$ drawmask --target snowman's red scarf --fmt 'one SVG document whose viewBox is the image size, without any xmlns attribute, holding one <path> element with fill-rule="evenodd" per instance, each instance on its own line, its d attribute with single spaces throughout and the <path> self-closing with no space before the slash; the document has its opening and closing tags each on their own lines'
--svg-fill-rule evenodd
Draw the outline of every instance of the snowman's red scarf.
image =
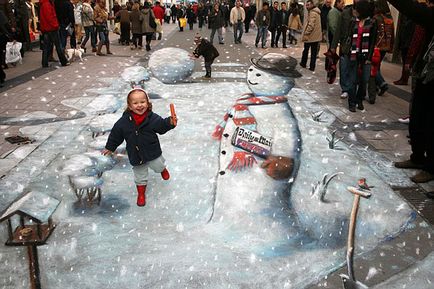
<svg viewBox="0 0 434 289">
<path fill-rule="evenodd" d="M 249 110 L 248 106 L 253 105 L 263 105 L 281 103 L 287 102 L 287 98 L 284 96 L 256 96 L 253 94 L 249 93 L 242 96 L 244 97 L 239 98 L 224 116 L 222 121 L 216 126 L 212 136 L 215 140 L 221 140 L 223 132 L 229 118 L 232 118 L 234 124 L 240 127 L 244 127 L 252 131 L 256 131 L 256 120 Z M 247 167 L 251 167 L 256 161 L 254 157 L 251 153 L 244 151 L 236 147 L 234 149 L 234 155 L 228 166 L 228 169 L 237 171 Z"/>
</svg>

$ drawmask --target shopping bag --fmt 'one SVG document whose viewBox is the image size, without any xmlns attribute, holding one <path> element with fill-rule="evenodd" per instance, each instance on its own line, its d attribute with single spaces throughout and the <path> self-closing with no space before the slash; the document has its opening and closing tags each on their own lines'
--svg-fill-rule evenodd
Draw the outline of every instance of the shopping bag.
<svg viewBox="0 0 434 289">
<path fill-rule="evenodd" d="M 179 18 L 179 21 L 180 27 L 186 27 L 187 22 L 186 19 L 187 18 Z"/>
<path fill-rule="evenodd" d="M 11 42 L 7 42 L 6 46 L 6 50 L 5 61 L 7 64 L 10 63 L 21 63 L 22 61 L 22 57 L 20 51 L 22 47 L 22 43 L 20 42 L 15 41 Z"/>
<path fill-rule="evenodd" d="M 114 24 L 113 33 L 120 35 L 121 34 L 120 27 L 120 22 L 118 22 Z"/>
<path fill-rule="evenodd" d="M 163 31 L 163 29 L 159 19 L 155 19 L 156 27 L 156 32 L 158 33 L 162 33 Z"/>
</svg>

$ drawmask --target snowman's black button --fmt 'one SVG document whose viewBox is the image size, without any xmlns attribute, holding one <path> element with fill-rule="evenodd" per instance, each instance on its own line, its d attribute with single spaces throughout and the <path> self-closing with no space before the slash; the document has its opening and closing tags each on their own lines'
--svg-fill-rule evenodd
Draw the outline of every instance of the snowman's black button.
<svg viewBox="0 0 434 289">
<path fill-rule="evenodd" d="M 225 173 L 225 171 L 220 171 L 219 173 L 220 175 L 224 175 Z"/>
</svg>

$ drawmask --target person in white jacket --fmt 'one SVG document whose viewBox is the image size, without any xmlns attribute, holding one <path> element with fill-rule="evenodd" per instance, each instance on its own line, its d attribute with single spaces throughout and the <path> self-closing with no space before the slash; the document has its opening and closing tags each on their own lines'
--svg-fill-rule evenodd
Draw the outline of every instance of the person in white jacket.
<svg viewBox="0 0 434 289">
<path fill-rule="evenodd" d="M 234 35 L 234 40 L 235 44 L 240 43 L 241 43 L 241 39 L 243 32 L 243 25 L 245 18 L 245 12 L 243 8 L 242 6 L 241 8 L 241 2 L 242 1 L 238 0 L 236 2 L 236 6 L 231 9 L 230 16 L 230 21 L 233 27 Z"/>
</svg>

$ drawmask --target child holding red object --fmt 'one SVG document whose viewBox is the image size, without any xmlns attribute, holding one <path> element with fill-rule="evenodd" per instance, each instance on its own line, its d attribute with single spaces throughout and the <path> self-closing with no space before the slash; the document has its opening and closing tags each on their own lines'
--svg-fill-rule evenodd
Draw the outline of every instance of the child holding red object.
<svg viewBox="0 0 434 289">
<path fill-rule="evenodd" d="M 176 126 L 177 118 L 173 111 L 172 116 L 164 119 L 157 114 L 152 112 L 152 105 L 145 90 L 138 88 L 134 88 L 128 93 L 127 100 L 127 108 L 120 119 L 114 125 L 108 138 L 105 148 L 102 152 L 103 155 L 107 155 L 112 154 L 121 143 L 125 140 L 129 160 L 133 168 L 134 178 L 137 188 L 138 193 L 137 202 L 137 206 L 145 206 L 146 202 L 146 198 L 145 194 L 147 185 L 148 167 L 160 174 L 164 180 L 168 180 L 170 176 L 165 164 L 157 134 L 163 134 L 172 129 Z"/>
</svg>

